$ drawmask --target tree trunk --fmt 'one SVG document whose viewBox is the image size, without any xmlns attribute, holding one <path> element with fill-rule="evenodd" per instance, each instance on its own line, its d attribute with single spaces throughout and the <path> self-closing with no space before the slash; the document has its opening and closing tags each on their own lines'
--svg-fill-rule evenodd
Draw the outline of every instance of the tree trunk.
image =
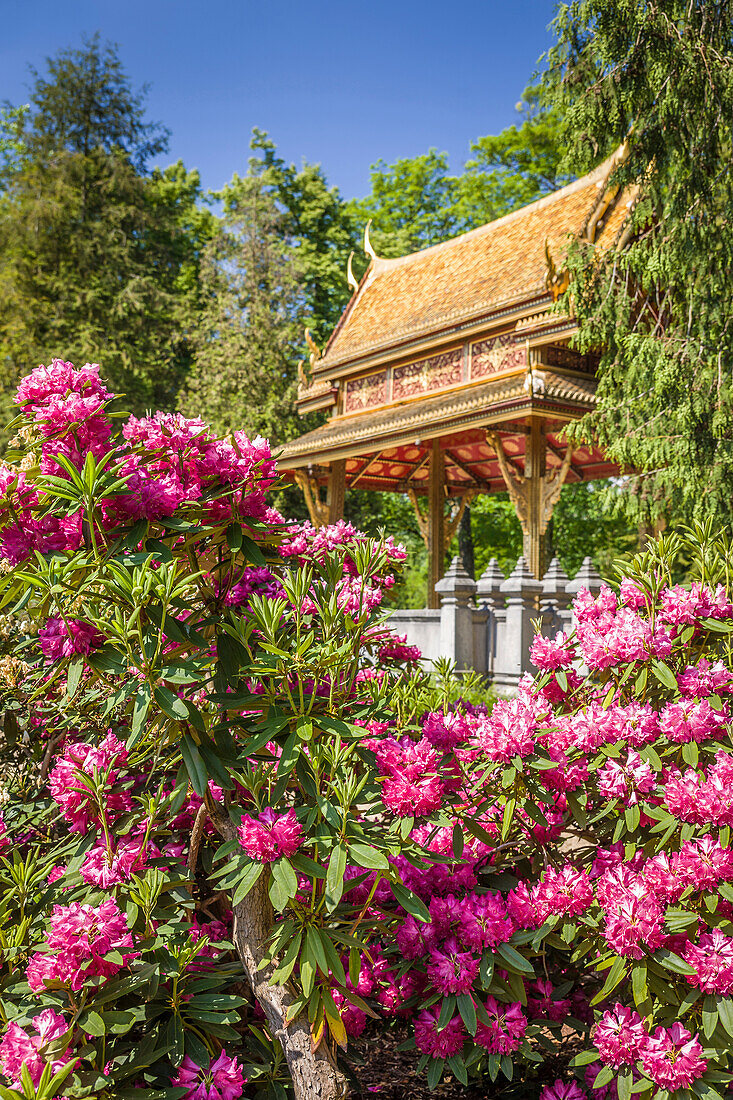
<svg viewBox="0 0 733 1100">
<path fill-rule="evenodd" d="M 295 1100 L 340 1100 L 348 1094 L 348 1080 L 337 1067 L 324 1039 L 315 1051 L 307 1017 L 303 1012 L 285 1027 L 285 1019 L 296 998 L 288 987 L 272 984 L 271 976 L 276 966 L 269 964 L 263 965 L 265 946 L 273 929 L 274 913 L 267 890 L 267 874 L 263 873 L 245 899 L 234 907 L 234 942 L 255 997 L 265 1013 L 272 1037 L 281 1044 L 293 1082 Z M 236 832 L 231 822 L 207 799 L 211 815 L 218 830 L 225 839 L 236 839 Z"/>
</svg>

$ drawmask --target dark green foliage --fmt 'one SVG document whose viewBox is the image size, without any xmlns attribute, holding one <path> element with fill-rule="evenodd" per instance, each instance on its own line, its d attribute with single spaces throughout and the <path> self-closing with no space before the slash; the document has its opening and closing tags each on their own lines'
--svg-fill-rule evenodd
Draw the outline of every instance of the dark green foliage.
<svg viewBox="0 0 733 1100">
<path fill-rule="evenodd" d="M 296 392 L 296 362 L 294 354 L 301 297 L 297 271 L 283 227 L 283 219 L 265 185 L 262 176 L 252 171 L 245 177 L 235 176 L 219 195 L 224 207 L 215 235 L 206 250 L 201 275 L 204 302 L 193 337 L 195 364 L 179 397 L 179 407 L 188 416 L 198 415 L 222 433 L 232 429 L 267 435 L 275 446 L 301 430 L 294 407 Z"/>
<path fill-rule="evenodd" d="M 581 0 L 561 7 L 555 24 L 559 43 L 551 53 L 548 86 L 554 89 L 556 107 L 564 114 L 569 167 L 583 172 L 628 138 L 630 155 L 615 175 L 621 186 L 642 188 L 633 217 L 633 234 L 623 247 L 600 254 L 590 245 L 577 245 L 571 254 L 571 293 L 580 324 L 580 347 L 602 346 L 598 409 L 582 422 L 575 437 L 595 435 L 610 455 L 636 472 L 626 482 L 629 511 L 642 516 L 716 515 L 721 521 L 730 517 L 733 494 L 733 455 L 731 447 L 733 252 L 731 159 L 733 112 L 733 6 L 729 0 Z"/>
<path fill-rule="evenodd" d="M 170 407 L 190 361 L 189 323 L 198 303 L 197 275 L 200 251 L 209 231 L 211 217 L 200 208 L 201 191 L 197 172 L 187 172 L 180 163 L 167 171 L 146 172 L 146 162 L 166 148 L 167 133 L 144 119 L 144 93 L 133 93 L 115 50 L 95 37 L 78 50 L 66 50 L 48 61 L 45 77 L 35 72 L 30 109 L 5 115 L 5 153 L 0 180 L 0 356 L 3 387 L 7 393 L 25 370 L 56 355 L 79 362 L 99 361 L 116 389 L 124 391 L 138 413 L 155 402 Z"/>
</svg>

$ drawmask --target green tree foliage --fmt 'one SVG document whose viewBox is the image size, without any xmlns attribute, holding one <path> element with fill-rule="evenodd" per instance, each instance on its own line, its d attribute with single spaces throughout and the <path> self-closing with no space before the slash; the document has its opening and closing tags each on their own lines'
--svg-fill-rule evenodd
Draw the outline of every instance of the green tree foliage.
<svg viewBox="0 0 733 1100">
<path fill-rule="evenodd" d="M 499 134 L 481 137 L 471 145 L 472 158 L 466 163 L 466 171 L 460 181 L 460 198 L 465 220 L 473 225 L 483 224 L 530 203 L 570 182 L 574 176 L 559 169 L 563 155 L 561 118 L 556 108 L 547 102 L 541 85 L 528 85 L 516 107 L 522 118 L 519 125 L 511 125 Z"/>
<path fill-rule="evenodd" d="M 256 158 L 246 176 L 236 176 L 217 196 L 223 203 L 223 212 L 215 234 L 206 249 L 201 275 L 204 302 L 194 335 L 195 362 L 179 398 L 179 408 L 188 415 L 199 415 L 221 432 L 242 428 L 251 435 L 264 434 L 276 445 L 301 430 L 294 407 L 297 386 L 295 349 L 298 339 L 302 291 L 283 214 L 278 208 Z"/>
<path fill-rule="evenodd" d="M 275 145 L 266 133 L 255 128 L 250 147 L 260 160 L 251 168 L 261 176 L 263 186 L 270 195 L 281 213 L 282 232 L 290 240 L 300 279 L 303 300 L 300 317 L 301 325 L 310 328 L 317 343 L 325 344 L 350 296 L 346 273 L 346 260 L 351 250 L 358 246 L 352 215 L 336 187 L 329 187 L 320 165 L 304 163 L 299 170 L 294 164 L 288 165 L 277 153 Z"/>
<path fill-rule="evenodd" d="M 629 511 L 645 516 L 685 514 L 730 517 L 733 494 L 731 391 L 733 348 L 733 235 L 730 221 L 733 199 L 730 163 L 733 134 L 733 6 L 729 0 L 642 0 L 577 0 L 561 7 L 555 25 L 559 42 L 550 57 L 548 86 L 554 89 L 556 107 L 564 114 L 569 167 L 582 172 L 628 138 L 628 157 L 615 173 L 616 183 L 639 192 L 630 227 L 618 247 L 601 253 L 589 245 L 576 247 L 571 257 L 571 294 L 580 324 L 580 347 L 602 346 L 598 409 L 580 424 L 579 436 L 595 435 L 612 457 L 639 473 L 629 478 Z"/>
<path fill-rule="evenodd" d="M 29 110 L 11 115 L 12 154 L 4 156 L 0 181 L 0 357 L 3 389 L 9 390 L 27 367 L 55 356 L 98 361 L 138 412 L 156 402 L 170 407 L 190 361 L 189 323 L 198 301 L 197 276 L 201 246 L 209 231 L 210 216 L 199 208 L 201 193 L 198 175 L 179 164 L 165 171 L 147 172 L 147 161 L 165 150 L 168 132 L 144 118 L 144 92 L 134 92 L 114 48 L 93 37 L 79 49 L 64 50 L 47 61 L 45 76 L 35 71 Z"/>
<path fill-rule="evenodd" d="M 432 149 L 427 153 L 416 157 L 399 159 L 391 165 L 379 160 L 371 169 L 371 193 L 362 200 L 354 200 L 348 205 L 352 218 L 362 229 L 371 220 L 371 239 L 378 254 L 386 256 L 401 256 L 452 237 L 467 228 L 459 213 L 459 179 L 449 174 L 448 155 Z"/>
</svg>

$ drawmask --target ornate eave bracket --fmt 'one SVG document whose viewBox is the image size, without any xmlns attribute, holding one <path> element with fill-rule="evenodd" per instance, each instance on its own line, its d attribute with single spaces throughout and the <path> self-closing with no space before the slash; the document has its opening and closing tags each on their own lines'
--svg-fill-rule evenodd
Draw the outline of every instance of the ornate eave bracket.
<svg viewBox="0 0 733 1100">
<path fill-rule="evenodd" d="M 466 507 L 479 493 L 479 489 L 470 487 L 465 489 L 461 497 L 456 499 L 450 516 L 445 519 L 444 526 L 444 549 L 447 551 L 457 531 Z M 413 508 L 417 521 L 420 534 L 426 546 L 429 546 L 429 520 L 420 508 L 418 497 L 413 486 L 408 484 L 407 489 L 407 494 Z"/>
<path fill-rule="evenodd" d="M 297 469 L 292 472 L 296 483 L 303 493 L 312 524 L 317 527 L 327 524 L 329 519 L 329 505 L 320 499 L 318 483 L 316 479 L 312 477 L 303 469 Z"/>
<path fill-rule="evenodd" d="M 523 536 L 523 555 L 535 577 L 539 580 L 544 572 L 545 543 L 544 536 L 572 461 L 572 447 L 567 448 L 559 466 L 547 471 L 545 466 L 546 441 L 543 434 L 536 435 L 534 429 L 527 439 L 527 451 L 525 455 L 525 470 L 521 471 L 512 464 L 497 433 L 490 430 L 486 432 L 486 439 L 495 452 L 508 493 L 521 525 Z"/>
</svg>

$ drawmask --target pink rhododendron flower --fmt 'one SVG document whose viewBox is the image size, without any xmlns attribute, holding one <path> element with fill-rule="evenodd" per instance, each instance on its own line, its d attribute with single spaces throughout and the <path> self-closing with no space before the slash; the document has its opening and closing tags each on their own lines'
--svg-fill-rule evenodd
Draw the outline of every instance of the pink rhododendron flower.
<svg viewBox="0 0 733 1100">
<path fill-rule="evenodd" d="M 11 843 L 9 833 L 3 816 L 0 812 L 0 857 L 4 855 L 11 847 Z"/>
<path fill-rule="evenodd" d="M 237 830 L 237 834 L 241 847 L 252 859 L 264 862 L 270 862 L 282 856 L 289 857 L 295 854 L 302 844 L 302 829 L 296 818 L 295 811 L 291 809 L 282 815 L 278 815 L 271 808 L 267 808 L 256 818 L 244 814 L 241 823 Z"/>
<path fill-rule="evenodd" d="M 656 787 L 656 776 L 649 764 L 642 760 L 638 752 L 631 750 L 627 754 L 625 763 L 609 758 L 598 772 L 598 791 L 604 798 L 619 799 L 628 805 L 636 805 L 639 800 L 639 794 L 647 794 Z"/>
<path fill-rule="evenodd" d="M 480 958 L 468 951 L 462 950 L 456 938 L 451 936 L 438 948 L 434 948 L 430 951 L 427 972 L 428 977 L 435 987 L 445 995 L 453 993 L 464 993 L 470 990 L 479 970 Z"/>
<path fill-rule="evenodd" d="M 104 779 L 103 801 L 105 814 L 108 821 L 132 808 L 132 801 L 128 792 L 112 790 L 127 759 L 127 746 L 110 732 L 98 746 L 82 743 L 71 743 L 67 745 L 49 775 L 49 789 L 52 797 L 59 806 L 63 816 L 74 832 L 85 832 L 92 822 L 99 823 L 99 807 L 89 786 L 80 780 L 79 772 L 91 778 L 96 774 Z"/>
<path fill-rule="evenodd" d="M 414 1024 L 415 1040 L 418 1049 L 434 1058 L 446 1058 L 462 1049 L 465 1038 L 465 1033 L 462 1021 L 458 1016 L 451 1019 L 445 1028 L 438 1031 L 439 1005 L 431 1009 L 420 1012 Z"/>
<path fill-rule="evenodd" d="M 133 874 L 138 874 L 144 870 L 147 862 L 147 852 L 142 849 L 142 840 L 130 840 L 119 843 L 111 852 L 104 843 L 100 843 L 87 853 L 80 868 L 80 874 L 85 882 L 107 889 L 112 886 L 129 880 Z"/>
<path fill-rule="evenodd" d="M 135 954 L 125 914 L 121 911 L 114 900 L 108 899 L 96 907 L 87 904 L 73 903 L 68 906 L 54 906 L 47 938 L 48 953 L 36 953 L 28 960 L 27 979 L 32 989 L 38 993 L 49 981 L 58 980 L 75 991 L 82 989 L 89 978 L 96 976 L 108 977 L 117 973 Z M 112 951 L 122 955 L 122 963 L 114 962 L 105 957 Z"/>
<path fill-rule="evenodd" d="M 0 1067 L 3 1073 L 10 1081 L 12 1088 L 23 1089 L 21 1073 L 24 1064 L 27 1068 L 34 1086 L 37 1087 L 47 1062 L 44 1056 L 44 1048 L 65 1034 L 69 1027 L 64 1017 L 49 1008 L 34 1017 L 32 1021 L 36 1034 L 32 1035 L 14 1022 L 9 1023 L 6 1031 L 0 1043 Z M 56 1056 L 50 1062 L 51 1070 L 54 1074 L 70 1061 L 72 1056 L 68 1051 Z"/>
<path fill-rule="evenodd" d="M 574 648 L 564 632 L 558 632 L 554 639 L 545 638 L 541 635 L 536 635 L 532 643 L 530 651 L 530 659 L 535 666 L 543 670 L 551 670 L 567 668 L 571 665 L 576 656 Z"/>
<path fill-rule="evenodd" d="M 91 624 L 75 619 L 67 621 L 57 618 L 52 618 L 37 632 L 42 653 L 50 660 L 54 661 L 64 657 L 70 657 L 76 654 L 88 654 L 92 649 L 101 646 L 104 641 L 103 635 Z"/>
<path fill-rule="evenodd" d="M 185 1087 L 189 1090 L 182 1100 L 237 1100 L 242 1096 L 246 1079 L 240 1064 L 236 1057 L 230 1057 L 222 1050 L 216 1058 L 211 1060 L 208 1067 L 204 1068 L 198 1065 L 188 1056 L 184 1057 L 173 1085 Z"/>
<path fill-rule="evenodd" d="M 490 1020 L 490 1025 L 478 1020 L 475 1038 L 475 1042 L 486 1049 L 489 1053 L 504 1054 L 510 1053 L 518 1049 L 526 1032 L 528 1022 L 520 1003 L 503 1004 L 496 1001 L 494 997 L 488 996 L 484 1007 Z"/>
<path fill-rule="evenodd" d="M 573 1080 L 565 1082 L 560 1079 L 550 1085 L 544 1086 L 540 1093 L 540 1100 L 587 1100 L 586 1094 L 578 1083 Z"/>
<path fill-rule="evenodd" d="M 641 1052 L 641 1062 L 648 1076 L 659 1086 L 670 1091 L 690 1087 L 693 1081 L 700 1077 L 707 1068 L 701 1044 L 680 1023 L 674 1023 L 668 1031 L 660 1027 L 648 1039 Z"/>
<path fill-rule="evenodd" d="M 641 1018 L 637 1012 L 617 1003 L 612 1008 L 606 1011 L 593 1029 L 593 1040 L 603 1062 L 616 1068 L 636 1062 L 645 1046 L 648 1037 Z"/>
<path fill-rule="evenodd" d="M 725 935 L 718 929 L 714 929 L 710 932 L 700 935 L 697 944 L 687 941 L 682 953 L 684 960 L 695 969 L 695 974 L 687 977 L 688 982 L 707 993 L 717 993 L 728 996 L 733 990 L 733 939 Z"/>
</svg>

